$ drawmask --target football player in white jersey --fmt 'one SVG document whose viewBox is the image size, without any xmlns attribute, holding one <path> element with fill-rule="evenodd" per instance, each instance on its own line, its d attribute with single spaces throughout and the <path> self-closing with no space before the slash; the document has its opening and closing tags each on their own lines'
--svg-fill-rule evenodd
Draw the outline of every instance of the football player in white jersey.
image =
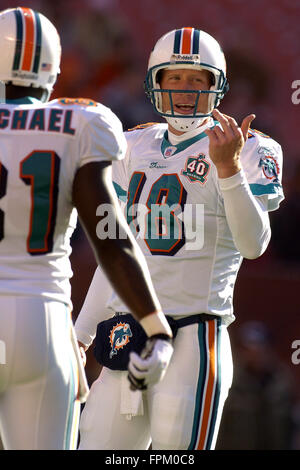
<svg viewBox="0 0 300 470">
<path fill-rule="evenodd" d="M 255 115 L 249 113 L 239 126 L 233 118 L 221 113 L 216 109 L 228 88 L 224 55 L 217 41 L 208 34 L 194 28 L 183 28 L 167 33 L 157 42 L 150 56 L 145 86 L 148 95 L 155 109 L 167 122 L 140 126 L 126 133 L 128 147 L 125 160 L 113 164 L 113 179 L 119 196 L 127 199 L 127 219 L 147 260 L 153 282 L 165 313 L 177 322 L 177 333 L 174 339 L 174 352 L 166 374 L 161 382 L 146 389 L 140 358 L 132 351 L 130 355 L 129 376 L 133 392 L 126 388 L 126 371 L 115 370 L 113 360 L 134 342 L 134 335 L 116 351 L 115 344 L 111 344 L 111 365 L 105 360 L 100 376 L 93 384 L 81 418 L 81 449 L 147 449 L 151 441 L 153 449 L 214 449 L 223 407 L 231 384 L 233 367 L 227 327 L 234 321 L 233 306 L 233 288 L 243 258 L 255 259 L 267 249 L 271 234 L 268 212 L 277 209 L 283 197 L 281 182 L 282 154 L 280 145 L 269 137 L 249 127 Z M 111 311 L 123 314 L 131 312 L 111 289 L 102 272 L 97 268 L 86 299 L 75 325 L 79 340 L 86 348 L 91 344 L 97 330 L 95 354 L 98 358 L 99 338 L 106 339 L 100 331 L 105 331 L 106 320 L 97 327 L 97 323 L 109 316 Z M 104 289 L 99 291 L 101 281 Z"/>
<path fill-rule="evenodd" d="M 43 15 L 29 8 L 21 7 L 0 12 L 0 44 L 1 48 L 0 79 L 6 85 L 6 102 L 0 103 L 0 337 L 2 354 L 0 364 L 0 432 L 5 449 L 75 449 L 77 445 L 80 400 L 84 401 L 88 389 L 71 318 L 70 278 L 72 274 L 69 256 L 71 251 L 70 237 L 75 227 L 78 214 L 90 240 L 97 260 L 102 266 L 111 283 L 152 338 L 152 355 L 146 362 L 156 369 L 155 380 L 160 380 L 172 354 L 172 333 L 153 288 L 146 262 L 121 212 L 111 179 L 111 161 L 125 158 L 126 142 L 120 121 L 107 107 L 88 99 L 71 99 L 65 98 L 48 101 L 59 71 L 61 51 L 60 38 L 53 24 Z M 100 211 L 104 204 L 111 209 L 111 220 L 124 237 L 102 238 L 97 233 L 97 224 L 104 218 Z M 164 351 L 163 361 L 158 357 L 157 350 Z"/>
</svg>

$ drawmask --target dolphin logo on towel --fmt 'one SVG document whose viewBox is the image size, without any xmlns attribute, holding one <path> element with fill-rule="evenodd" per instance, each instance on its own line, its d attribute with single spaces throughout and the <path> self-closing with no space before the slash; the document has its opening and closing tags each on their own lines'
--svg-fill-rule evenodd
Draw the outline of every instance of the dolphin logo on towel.
<svg viewBox="0 0 300 470">
<path fill-rule="evenodd" d="M 132 333 L 129 325 L 130 324 L 121 322 L 116 325 L 113 328 L 110 333 L 110 338 L 109 336 L 111 348 L 110 354 L 110 358 L 117 354 L 118 350 L 121 349 L 128 344 L 130 340 L 129 338 L 132 337 Z"/>
</svg>

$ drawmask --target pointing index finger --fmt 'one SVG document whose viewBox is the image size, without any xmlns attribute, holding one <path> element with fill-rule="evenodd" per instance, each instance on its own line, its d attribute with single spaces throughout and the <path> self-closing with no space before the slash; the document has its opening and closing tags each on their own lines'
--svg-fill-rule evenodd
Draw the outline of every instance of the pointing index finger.
<svg viewBox="0 0 300 470">
<path fill-rule="evenodd" d="M 234 129 L 232 128 L 232 124 L 231 119 L 216 109 L 214 109 L 213 112 L 213 117 L 219 121 L 222 126 L 223 131 L 225 135 L 232 137 L 234 133 Z"/>
</svg>

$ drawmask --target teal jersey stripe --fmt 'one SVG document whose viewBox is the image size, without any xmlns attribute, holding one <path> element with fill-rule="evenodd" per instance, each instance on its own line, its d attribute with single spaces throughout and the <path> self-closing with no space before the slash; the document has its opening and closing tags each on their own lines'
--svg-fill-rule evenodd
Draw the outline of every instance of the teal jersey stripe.
<svg viewBox="0 0 300 470">
<path fill-rule="evenodd" d="M 126 203 L 127 201 L 127 193 L 120 185 L 115 182 L 113 182 L 113 185 L 117 195 L 118 199 Z"/>
<path fill-rule="evenodd" d="M 265 185 L 263 184 L 259 184 L 253 183 L 255 184 L 249 184 L 252 194 L 256 196 L 259 196 L 268 194 L 283 195 L 283 190 L 281 184 L 277 183 L 270 183 Z"/>
<path fill-rule="evenodd" d="M 193 38 L 192 53 L 193 54 L 199 54 L 199 45 L 200 31 L 194 28 Z"/>
<path fill-rule="evenodd" d="M 174 52 L 175 54 L 179 54 L 180 52 L 180 46 L 182 33 L 182 29 L 178 29 L 180 30 L 176 30 L 174 40 Z"/>
<path fill-rule="evenodd" d="M 200 367 L 198 379 L 194 416 L 192 432 L 191 440 L 189 445 L 188 450 L 194 450 L 196 445 L 198 436 L 199 426 L 201 415 L 201 407 L 203 399 L 204 388 L 206 375 L 207 363 L 207 354 L 205 345 L 206 345 L 206 322 L 201 322 L 198 326 L 198 339 L 200 351 Z"/>
<path fill-rule="evenodd" d="M 16 41 L 15 54 L 13 64 L 13 70 L 18 70 L 20 66 L 21 55 L 23 42 L 23 29 L 22 14 L 20 10 L 16 9 L 14 12 L 16 20 Z"/>
<path fill-rule="evenodd" d="M 217 369 L 216 374 L 216 388 L 214 392 L 214 396 L 212 412 L 212 416 L 210 420 L 210 424 L 208 436 L 206 446 L 206 450 L 209 450 L 211 448 L 212 440 L 214 435 L 216 420 L 218 412 L 219 402 L 220 397 L 221 379 L 221 369 L 220 346 L 220 331 L 221 319 L 216 319 L 217 323 L 216 334 L 217 338 L 216 345 Z"/>
<path fill-rule="evenodd" d="M 33 11 L 35 19 L 36 31 L 36 39 L 35 52 L 34 61 L 33 65 L 32 72 L 37 73 L 38 73 L 40 61 L 41 51 L 41 40 L 42 36 L 41 31 L 41 23 L 39 15 L 37 12 Z"/>
<path fill-rule="evenodd" d="M 165 151 L 167 147 L 172 147 L 176 148 L 176 151 L 171 154 L 174 155 L 180 152 L 185 150 L 188 147 L 192 145 L 196 142 L 206 137 L 208 137 L 205 131 L 195 136 L 176 145 L 173 145 L 169 142 L 168 137 L 168 131 L 165 131 L 162 141 L 161 146 L 161 150 L 163 157 Z M 214 126 L 210 127 L 210 129 L 212 129 L 216 126 L 221 124 L 217 123 L 219 122 L 214 120 Z"/>
<path fill-rule="evenodd" d="M 163 157 L 165 151 L 168 147 L 172 147 L 176 148 L 176 151 L 171 154 L 174 155 L 184 150 L 196 142 L 208 136 L 205 132 L 205 131 L 191 138 L 176 145 L 173 145 L 169 142 L 168 137 L 168 131 L 165 131 L 161 146 L 161 150 Z"/>
</svg>

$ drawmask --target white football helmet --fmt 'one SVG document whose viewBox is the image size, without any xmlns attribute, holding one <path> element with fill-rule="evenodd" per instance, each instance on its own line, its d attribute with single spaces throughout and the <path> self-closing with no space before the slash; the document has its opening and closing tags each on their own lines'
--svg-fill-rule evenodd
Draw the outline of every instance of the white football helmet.
<svg viewBox="0 0 300 470">
<path fill-rule="evenodd" d="M 214 38 L 204 31 L 193 28 L 181 28 L 170 32 L 166 34 L 158 40 L 150 56 L 148 64 L 148 70 L 145 82 L 145 90 L 153 105 L 156 112 L 162 116 L 176 129 L 183 132 L 189 131 L 201 125 L 205 118 L 211 115 L 213 109 L 217 107 L 229 88 L 226 76 L 226 63 L 224 55 L 219 44 Z M 213 74 L 214 78 L 214 83 L 209 90 L 202 91 L 180 90 L 180 93 L 195 93 L 196 98 L 193 114 L 185 115 L 173 112 L 172 89 L 161 89 L 158 80 L 158 71 L 165 69 L 179 69 L 188 68 L 202 70 L 207 70 Z M 209 93 L 207 114 L 196 112 L 200 93 Z M 171 109 L 164 112 L 162 108 L 162 93 L 169 93 Z M 173 90 L 173 92 L 178 92 L 178 90 Z"/>
<path fill-rule="evenodd" d="M 56 29 L 52 23 L 43 15 L 29 8 L 20 7 L 5 10 L 0 13 L 0 41 L 1 49 L 0 72 L 0 79 L 5 83 L 12 83 L 13 85 L 20 86 L 40 88 L 47 91 L 47 95 L 46 100 L 49 99 L 54 84 L 60 71 L 61 50 L 60 39 Z"/>
</svg>

